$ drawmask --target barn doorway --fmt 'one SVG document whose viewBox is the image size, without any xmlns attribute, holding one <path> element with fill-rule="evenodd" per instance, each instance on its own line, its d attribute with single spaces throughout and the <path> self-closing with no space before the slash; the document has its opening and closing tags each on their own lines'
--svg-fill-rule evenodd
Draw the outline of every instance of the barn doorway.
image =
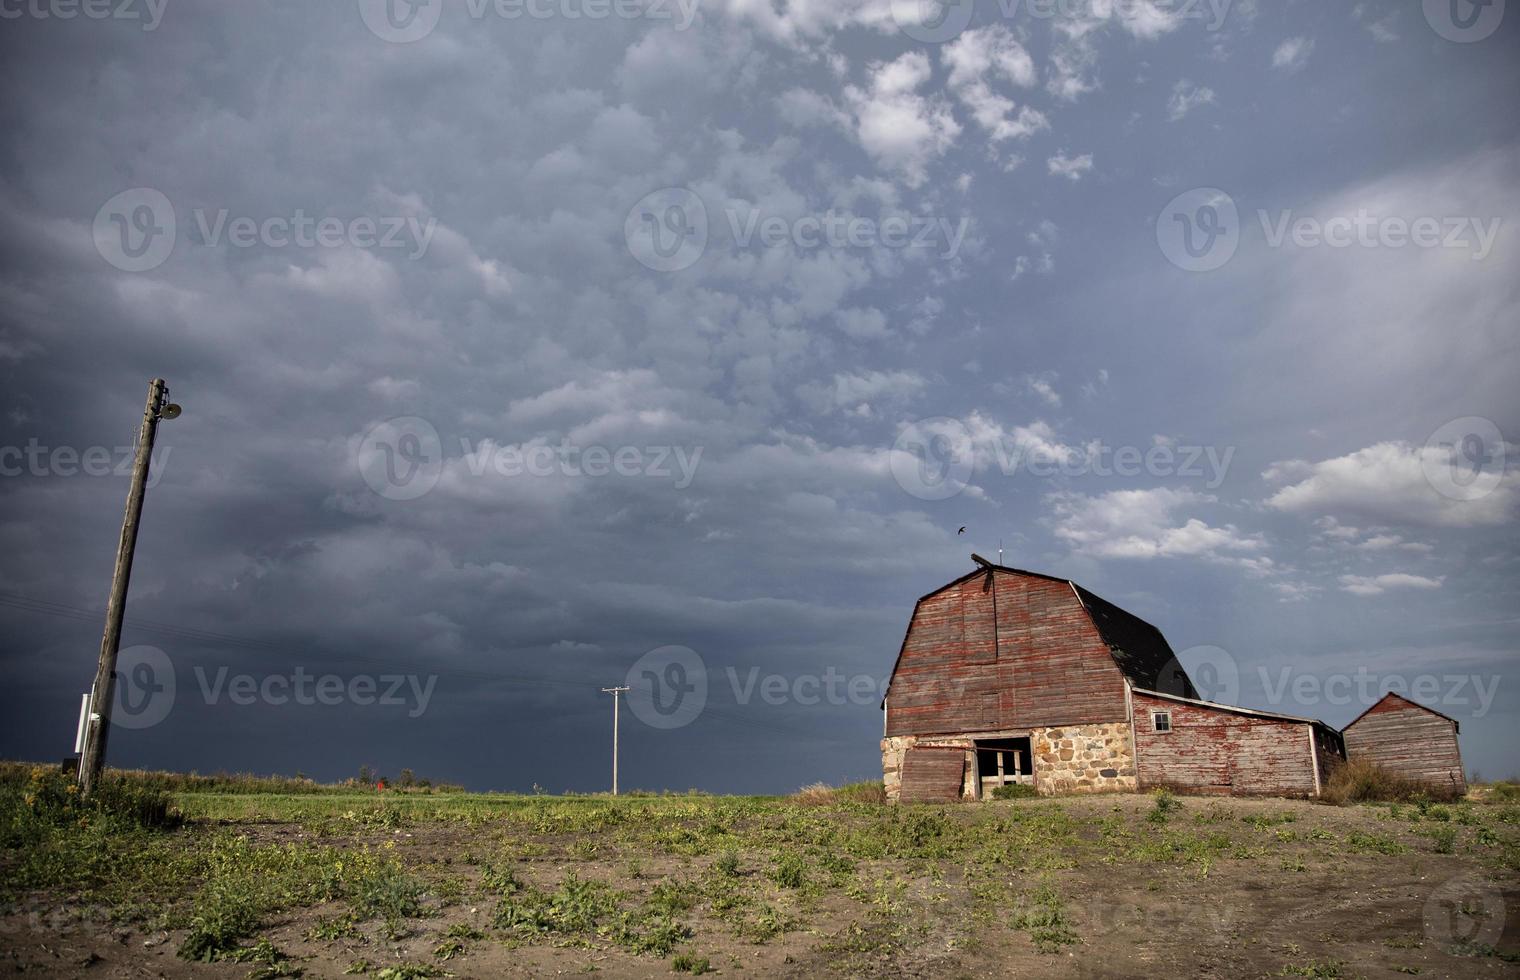
<svg viewBox="0 0 1520 980">
<path fill-rule="evenodd" d="M 991 798 L 994 790 L 1000 786 L 1014 784 L 1034 786 L 1034 779 L 1030 739 L 1026 737 L 980 740 L 975 741 L 980 793 L 981 798 Z"/>
</svg>

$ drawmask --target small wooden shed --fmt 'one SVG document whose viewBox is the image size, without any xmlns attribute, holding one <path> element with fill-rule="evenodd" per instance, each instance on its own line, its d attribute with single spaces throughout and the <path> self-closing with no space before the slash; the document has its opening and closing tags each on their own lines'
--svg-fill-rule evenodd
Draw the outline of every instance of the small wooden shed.
<svg viewBox="0 0 1520 980">
<path fill-rule="evenodd" d="M 1343 735 L 1347 757 L 1351 761 L 1365 759 L 1403 777 L 1427 784 L 1433 789 L 1456 795 L 1464 794 L 1467 790 L 1458 741 L 1459 723 L 1452 718 L 1391 691 L 1344 728 Z"/>
</svg>

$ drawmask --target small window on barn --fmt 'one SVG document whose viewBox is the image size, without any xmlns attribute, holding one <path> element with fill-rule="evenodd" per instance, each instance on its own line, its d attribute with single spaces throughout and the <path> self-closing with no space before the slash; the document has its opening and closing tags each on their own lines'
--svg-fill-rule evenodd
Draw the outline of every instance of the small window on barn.
<svg viewBox="0 0 1520 980">
<path fill-rule="evenodd" d="M 1170 712 L 1166 711 L 1156 711 L 1152 713 L 1153 726 L 1153 730 L 1158 733 L 1170 732 L 1172 728 Z"/>
</svg>

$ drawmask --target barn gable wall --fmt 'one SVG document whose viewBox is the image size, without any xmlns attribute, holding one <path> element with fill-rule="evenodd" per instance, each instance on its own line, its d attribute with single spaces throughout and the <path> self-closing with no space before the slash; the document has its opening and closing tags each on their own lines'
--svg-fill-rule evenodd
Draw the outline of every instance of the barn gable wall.
<svg viewBox="0 0 1520 980">
<path fill-rule="evenodd" d="M 1353 760 L 1366 759 L 1398 775 L 1419 781 L 1446 792 L 1465 793 L 1466 788 L 1455 723 L 1416 704 L 1390 696 L 1345 728 L 1343 734 L 1347 756 Z"/>
<path fill-rule="evenodd" d="M 1126 720 L 1124 678 L 1069 582 L 999 570 L 991 590 L 983 592 L 986 576 L 978 573 L 921 600 L 914 612 L 889 692 L 887 735 L 980 732 Z"/>
<path fill-rule="evenodd" d="M 1312 741 L 1313 724 L 1273 719 L 1134 693 L 1136 755 L 1141 789 L 1166 786 L 1194 792 L 1246 795 L 1316 795 L 1315 761 L 1318 750 Z M 1172 731 L 1157 732 L 1153 723 L 1153 711 L 1170 712 Z"/>
</svg>

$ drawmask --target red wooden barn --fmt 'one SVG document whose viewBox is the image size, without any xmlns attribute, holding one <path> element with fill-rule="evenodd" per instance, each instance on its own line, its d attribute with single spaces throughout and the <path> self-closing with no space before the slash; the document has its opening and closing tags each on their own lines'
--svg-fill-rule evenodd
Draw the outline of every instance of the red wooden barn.
<svg viewBox="0 0 1520 980">
<path fill-rule="evenodd" d="M 1438 791 L 1455 795 L 1466 794 L 1466 783 L 1458 744 L 1459 722 L 1445 715 L 1390 691 L 1343 730 L 1348 757 L 1358 760 L 1366 759 L 1391 772 L 1428 785 Z"/>
<path fill-rule="evenodd" d="M 980 568 L 921 598 L 915 607 L 884 698 L 883 770 L 888 797 L 905 800 L 950 800 L 988 796 L 999 785 L 1020 783 L 1046 794 L 1173 787 L 1199 792 L 1316 796 L 1330 764 L 1345 755 L 1339 734 L 1319 721 L 1205 702 L 1158 629 L 1068 580 L 996 565 L 973 555 Z"/>
</svg>

